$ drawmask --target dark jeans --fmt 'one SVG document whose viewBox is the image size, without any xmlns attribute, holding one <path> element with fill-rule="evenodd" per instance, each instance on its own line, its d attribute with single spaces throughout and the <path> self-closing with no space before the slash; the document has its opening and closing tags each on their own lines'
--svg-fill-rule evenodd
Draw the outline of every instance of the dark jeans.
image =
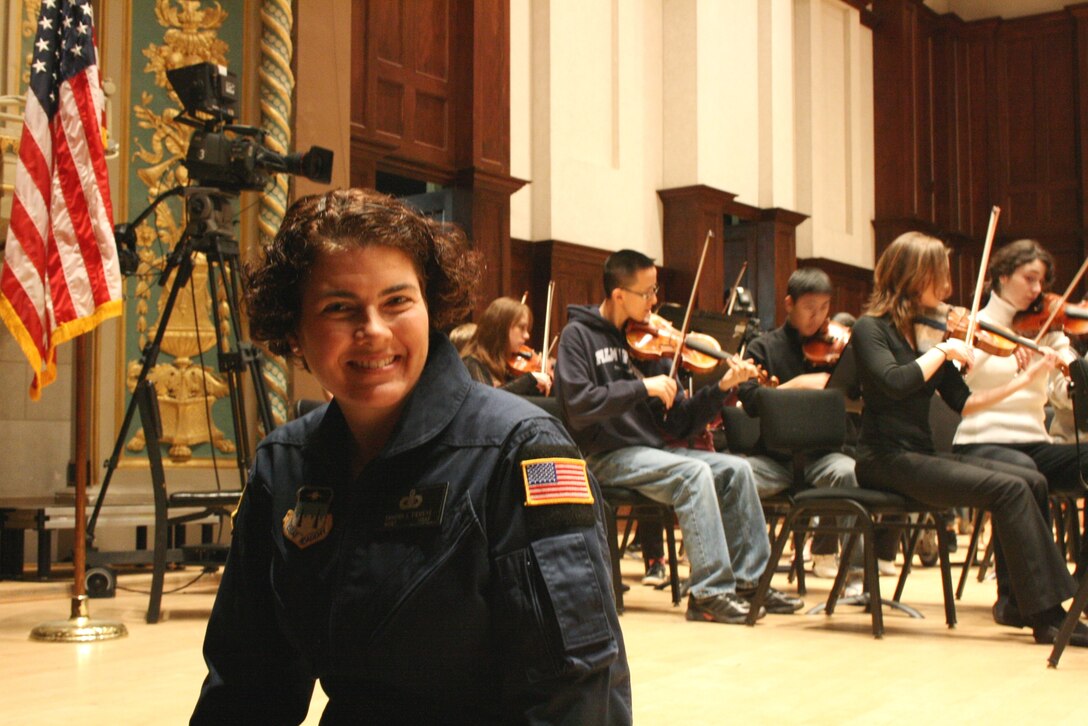
<svg viewBox="0 0 1088 726">
<path fill-rule="evenodd" d="M 1088 476 L 1088 451 L 1078 466 L 1078 453 L 1076 444 L 1053 444 L 1040 442 L 1024 444 L 989 444 L 983 443 L 956 445 L 953 449 L 955 453 L 1013 464 L 1036 469 L 1045 476 L 1051 493 L 1080 493 L 1085 492 L 1081 477 Z M 1080 551 L 1077 557 L 1077 572 L 1082 572 L 1088 563 L 1088 537 L 1082 537 Z"/>
<path fill-rule="evenodd" d="M 860 486 L 896 491 L 926 504 L 944 507 L 968 506 L 990 510 L 1001 555 L 996 566 L 999 593 L 1008 590 L 1022 613 L 1029 616 L 1060 604 L 1075 593 L 1075 583 L 1053 541 L 1045 513 L 1048 509 L 1046 478 L 1035 470 L 999 462 L 952 454 L 931 455 L 913 452 L 898 451 L 873 454 L 857 460 L 856 473 Z"/>
</svg>

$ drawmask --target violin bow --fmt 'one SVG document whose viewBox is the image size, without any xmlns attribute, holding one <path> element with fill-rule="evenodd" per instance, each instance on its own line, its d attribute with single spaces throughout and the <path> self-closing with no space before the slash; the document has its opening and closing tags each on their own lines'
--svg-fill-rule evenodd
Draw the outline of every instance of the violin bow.
<svg viewBox="0 0 1088 726">
<path fill-rule="evenodd" d="M 1033 341 L 1037 345 L 1068 299 L 1076 285 L 1077 285 L 1088 267 L 1088 259 L 1086 259 L 1060 299 L 1056 304 L 1052 305 L 1051 312 L 1045 323 L 1037 334 Z"/>
<path fill-rule="evenodd" d="M 723 313 L 731 316 L 737 299 L 739 286 L 748 267 L 748 262 L 746 259 L 742 264 L 726 306 L 723 310 Z"/>
<path fill-rule="evenodd" d="M 970 346 L 977 326 L 977 317 L 981 299 L 982 290 L 986 275 L 989 259 L 1000 211 L 1000 207 L 993 205 L 991 212 L 980 264 L 978 277 L 968 320 L 968 325 L 965 340 Z"/>
<path fill-rule="evenodd" d="M 669 373 L 671 378 L 676 378 L 682 356 L 682 351 L 684 343 L 690 330 L 690 325 L 696 296 L 709 245 L 714 235 L 713 231 L 708 229 L 698 266 L 696 271 L 688 305 L 680 332 L 679 341 L 679 347 L 674 356 Z"/>
<path fill-rule="evenodd" d="M 548 364 L 550 349 L 550 327 L 552 312 L 555 281 L 551 280 L 548 285 L 546 300 L 546 308 L 543 335 L 543 342 L 541 366 L 541 372 L 548 375 Z"/>
</svg>

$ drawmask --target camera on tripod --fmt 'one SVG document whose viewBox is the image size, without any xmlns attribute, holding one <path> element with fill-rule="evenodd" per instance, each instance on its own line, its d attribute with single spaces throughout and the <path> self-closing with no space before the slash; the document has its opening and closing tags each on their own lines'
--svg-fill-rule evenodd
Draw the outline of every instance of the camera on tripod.
<svg viewBox="0 0 1088 726">
<path fill-rule="evenodd" d="M 215 187 L 227 191 L 262 190 L 270 183 L 270 174 L 278 172 L 299 175 L 319 183 L 327 183 L 331 180 L 332 151 L 314 145 L 305 153 L 280 154 L 262 144 L 266 131 L 254 127 L 232 124 L 237 102 L 237 79 L 226 67 L 206 62 L 167 71 L 167 77 L 186 110 L 177 120 L 197 128 L 190 141 L 185 163 L 193 179 L 203 186 Z"/>
<path fill-rule="evenodd" d="M 205 62 L 167 71 L 167 77 L 184 108 L 176 121 L 197 128 L 191 138 L 184 163 L 191 179 L 201 186 L 232 194 L 242 191 L 261 191 L 269 185 L 273 173 L 294 174 L 321 183 L 328 183 L 331 179 L 333 151 L 313 145 L 306 153 L 281 154 L 263 145 L 266 130 L 230 123 L 235 119 L 238 96 L 236 75 L 223 66 Z M 114 229 L 122 275 L 135 275 L 138 265 L 135 230 L 164 198 L 184 191 L 178 187 L 162 194 L 132 222 L 115 225 Z"/>
</svg>

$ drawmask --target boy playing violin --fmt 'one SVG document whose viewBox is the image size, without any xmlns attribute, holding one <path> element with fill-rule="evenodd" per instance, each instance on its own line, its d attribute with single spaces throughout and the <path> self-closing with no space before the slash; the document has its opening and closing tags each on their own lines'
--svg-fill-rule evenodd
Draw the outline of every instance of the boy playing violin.
<svg viewBox="0 0 1088 726">
<path fill-rule="evenodd" d="M 657 272 L 652 259 L 636 251 L 620 250 L 606 259 L 603 278 L 606 297 L 599 306 L 569 306 L 568 321 L 560 337 L 555 389 L 568 425 L 602 487 L 626 487 L 675 508 L 691 565 L 687 620 L 739 623 L 746 621 L 751 597 L 770 555 L 766 524 L 749 464 L 742 457 L 692 449 L 666 449 L 665 436 L 682 439 L 701 429 L 717 414 L 730 389 L 758 373 L 752 365 L 735 360 L 720 380 L 687 397 L 667 373 L 668 361 L 632 361 L 623 331 L 629 321 L 646 322 L 657 299 Z M 772 590 L 765 605 L 769 613 L 792 613 L 804 606 L 800 599 Z"/>
<path fill-rule="evenodd" d="M 788 317 L 782 326 L 755 339 L 747 350 L 747 357 L 780 381 L 779 388 L 822 389 L 826 387 L 832 365 L 825 362 L 814 363 L 805 354 L 804 345 L 824 331 L 828 322 L 833 288 L 829 276 L 817 267 L 799 268 L 790 275 L 784 302 Z M 811 454 L 806 458 L 804 474 L 806 483 L 818 487 L 858 488 L 853 459 L 839 450 Z M 757 445 L 757 454 L 749 457 L 760 496 L 770 496 L 791 487 L 793 480 L 791 459 L 768 451 L 760 441 Z M 813 574 L 819 577 L 834 577 L 838 569 L 837 560 L 838 543 L 835 535 L 818 535 L 812 540 Z M 877 545 L 880 574 L 895 574 L 896 534 L 881 533 Z M 739 397 L 746 412 L 752 417 L 759 417 L 760 385 L 750 381 L 740 385 Z M 861 565 L 861 547 L 856 547 L 852 564 Z"/>
</svg>

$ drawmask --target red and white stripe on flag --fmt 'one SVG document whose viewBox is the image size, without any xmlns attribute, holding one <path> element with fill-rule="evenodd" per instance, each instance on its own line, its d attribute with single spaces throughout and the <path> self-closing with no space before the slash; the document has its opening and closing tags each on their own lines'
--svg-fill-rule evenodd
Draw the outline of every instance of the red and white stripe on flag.
<svg viewBox="0 0 1088 726">
<path fill-rule="evenodd" d="M 540 458 L 522 461 L 521 465 L 526 495 L 525 506 L 532 506 L 552 504 L 592 504 L 594 500 L 591 492 L 584 460 L 569 458 Z"/>
<path fill-rule="evenodd" d="M 113 231 L 112 209 L 103 143 L 104 100 L 96 63 L 92 9 L 87 0 L 43 0 L 35 40 L 3 270 L 0 274 L 0 317 L 11 331 L 35 372 L 29 396 L 38 400 L 42 388 L 56 378 L 56 346 L 89 331 L 101 321 L 121 314 L 122 283 Z"/>
</svg>

